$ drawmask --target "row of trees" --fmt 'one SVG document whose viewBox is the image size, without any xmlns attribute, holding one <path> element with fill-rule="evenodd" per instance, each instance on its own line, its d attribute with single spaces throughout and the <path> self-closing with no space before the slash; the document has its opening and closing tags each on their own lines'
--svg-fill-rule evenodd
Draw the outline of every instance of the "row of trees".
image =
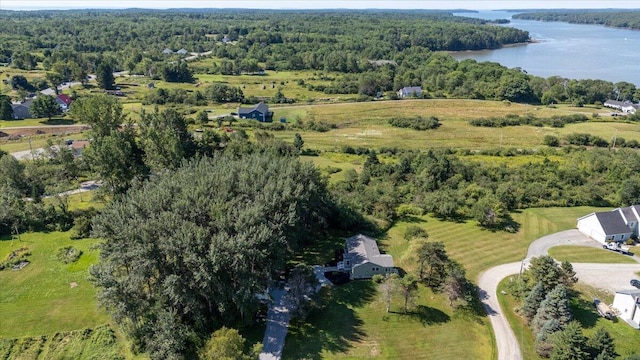
<svg viewBox="0 0 640 360">
<path fill-rule="evenodd" d="M 603 328 L 599 328 L 593 336 L 588 338 L 583 335 L 581 324 L 573 320 L 570 304 L 570 297 L 575 296 L 571 289 L 574 283 L 578 281 L 570 263 L 565 261 L 559 266 L 551 256 L 542 256 L 531 259 L 529 268 L 524 272 L 522 281 L 524 301 L 518 311 L 530 325 L 536 337 L 535 345 L 536 351 L 539 355 L 557 360 L 563 360 L 588 358 L 592 359 L 611 360 L 616 358 L 615 345 L 609 333 Z"/>
<path fill-rule="evenodd" d="M 548 160 L 508 165 L 470 161 L 449 150 L 431 150 L 421 153 L 406 151 L 396 151 L 393 162 L 382 162 L 374 152 L 369 151 L 361 173 L 346 170 L 343 179 L 332 184 L 332 190 L 353 207 L 366 214 L 390 221 L 407 214 L 431 213 L 439 217 L 453 219 L 465 218 L 477 220 L 481 226 L 514 229 L 507 211 L 531 207 L 592 205 L 590 206 L 614 206 L 634 204 L 640 201 L 640 177 L 636 174 L 640 169 L 640 156 L 636 151 L 621 148 L 614 151 L 606 149 L 579 150 L 563 152 L 562 162 Z M 602 183 L 603 178 L 609 179 Z"/>
</svg>

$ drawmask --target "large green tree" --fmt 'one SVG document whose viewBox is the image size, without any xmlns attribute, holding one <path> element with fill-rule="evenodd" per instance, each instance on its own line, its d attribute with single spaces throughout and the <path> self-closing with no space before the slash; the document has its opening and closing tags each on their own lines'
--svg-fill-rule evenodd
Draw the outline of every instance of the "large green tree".
<svg viewBox="0 0 640 360">
<path fill-rule="evenodd" d="M 91 126 L 91 134 L 93 139 L 88 149 L 84 153 L 84 157 L 92 170 L 96 172 L 106 185 L 106 189 L 118 194 L 123 193 L 131 186 L 134 179 L 146 177 L 148 172 L 143 160 L 143 154 L 136 140 L 137 133 L 133 125 L 123 114 L 122 105 L 113 97 L 106 95 L 95 96 L 82 98 L 73 103 L 71 113 L 74 118 Z"/>
<path fill-rule="evenodd" d="M 193 348 L 199 338 L 222 326 L 251 322 L 257 307 L 256 294 L 264 291 L 270 280 L 282 271 L 290 253 L 302 242 L 308 242 L 324 223 L 330 204 L 325 183 L 317 169 L 292 157 L 276 157 L 264 154 L 254 154 L 238 158 L 226 155 L 191 162 L 177 171 L 154 176 L 144 187 L 131 189 L 125 196 L 105 208 L 94 222 L 95 234 L 106 240 L 100 244 L 100 263 L 91 268 L 92 282 L 97 286 L 99 302 L 130 335 L 154 358 L 178 358 Z M 158 338 L 171 345 L 171 350 L 161 347 Z"/>
<path fill-rule="evenodd" d="M 140 118 L 139 124 L 140 134 L 140 142 L 145 154 L 145 162 L 150 168 L 156 172 L 164 170 L 174 170 L 178 168 L 183 160 L 192 157 L 195 153 L 195 144 L 192 134 L 188 131 L 184 117 L 175 110 L 171 108 L 161 111 L 156 108 L 153 112 L 142 112 Z"/>
<path fill-rule="evenodd" d="M 41 117 L 45 117 L 50 120 L 53 116 L 61 114 L 61 109 L 58 103 L 56 102 L 55 97 L 48 95 L 39 95 L 33 102 L 30 111 L 31 115 L 38 118 Z"/>
<path fill-rule="evenodd" d="M 97 67 L 96 74 L 96 79 L 100 88 L 107 90 L 112 90 L 114 87 L 115 79 L 113 75 L 113 70 L 112 66 L 105 62 L 103 62 Z"/>
<path fill-rule="evenodd" d="M 0 120 L 13 120 L 13 110 L 11 104 L 11 98 L 8 96 L 4 95 L 0 95 Z"/>
</svg>

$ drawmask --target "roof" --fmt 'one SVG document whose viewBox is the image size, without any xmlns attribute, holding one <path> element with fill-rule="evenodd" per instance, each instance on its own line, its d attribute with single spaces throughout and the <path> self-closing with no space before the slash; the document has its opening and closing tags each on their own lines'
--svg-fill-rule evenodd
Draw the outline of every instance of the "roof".
<svg viewBox="0 0 640 360">
<path fill-rule="evenodd" d="M 244 108 L 240 107 L 238 112 L 240 116 L 241 115 L 248 114 L 254 111 L 257 111 L 263 114 L 267 114 L 271 111 L 269 111 L 269 107 L 264 102 L 260 102 L 260 103 L 251 108 Z"/>
<path fill-rule="evenodd" d="M 605 212 L 598 212 L 594 213 L 602 227 L 606 235 L 621 234 L 631 233 L 632 232 L 625 222 L 620 212 L 616 211 L 607 211 Z"/>
<path fill-rule="evenodd" d="M 623 219 L 626 223 L 628 223 L 632 221 L 634 222 L 638 220 L 632 208 L 633 207 L 626 207 L 622 208 L 619 208 L 612 211 L 619 211 L 622 213 Z"/>
<path fill-rule="evenodd" d="M 61 94 L 57 96 L 57 100 L 58 99 L 63 102 L 67 105 L 70 105 L 72 101 L 70 97 L 68 95 L 64 94 Z"/>
<path fill-rule="evenodd" d="M 621 294 L 633 296 L 640 296 L 640 289 L 638 290 L 632 289 L 630 290 L 620 290 L 616 291 L 616 294 Z"/>
<path fill-rule="evenodd" d="M 361 234 L 346 239 L 346 244 L 347 252 L 346 256 L 350 258 L 352 262 L 352 267 L 367 262 L 367 261 L 383 267 L 394 267 L 393 259 L 391 255 L 385 254 L 381 254 L 377 245 L 376 240 Z"/>
<path fill-rule="evenodd" d="M 165 54 L 170 54 L 174 52 L 170 49 L 169 48 L 165 48 L 162 52 Z"/>
<path fill-rule="evenodd" d="M 175 53 L 182 54 L 186 54 L 189 52 L 185 49 L 183 48 L 179 50 Z"/>
</svg>

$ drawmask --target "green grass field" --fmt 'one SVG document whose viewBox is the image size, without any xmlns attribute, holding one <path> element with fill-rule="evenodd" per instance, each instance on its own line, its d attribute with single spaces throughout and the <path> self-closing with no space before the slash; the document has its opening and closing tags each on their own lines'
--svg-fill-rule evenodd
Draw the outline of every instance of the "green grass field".
<svg viewBox="0 0 640 360">
<path fill-rule="evenodd" d="M 385 313 L 385 304 L 379 297 L 374 283 L 370 281 L 357 281 L 346 285 L 332 288 L 330 299 L 324 310 L 312 314 L 305 323 L 297 322 L 292 323 L 283 354 L 283 359 L 364 359 L 368 358 L 395 359 L 435 358 L 442 359 L 487 359 L 493 357 L 491 331 L 486 318 L 477 315 L 466 309 L 452 310 L 444 296 L 436 294 L 421 286 L 415 305 L 407 315 L 402 313 L 401 298 L 396 298 L 392 301 L 391 313 Z"/>
<path fill-rule="evenodd" d="M 559 261 L 563 261 L 587 263 L 629 263 L 633 264 L 638 263 L 628 256 L 607 250 L 588 247 L 568 246 L 557 246 L 549 249 L 549 255 Z"/>
<path fill-rule="evenodd" d="M 5 259 L 12 251 L 25 246 L 32 252 L 29 258 L 30 264 L 20 271 L 6 270 L 0 272 L 0 305 L 2 309 L 2 321 L 0 321 L 0 337 L 16 337 L 42 335 L 91 327 L 106 323 L 109 319 L 104 312 L 98 311 L 94 288 L 87 279 L 89 266 L 97 261 L 98 252 L 90 247 L 97 242 L 93 239 L 79 240 L 70 240 L 68 232 L 54 232 L 50 233 L 29 233 L 21 235 L 21 241 L 4 238 L 0 243 L 0 259 Z M 62 263 L 56 256 L 58 249 L 64 246 L 73 246 L 84 252 L 77 262 L 69 264 Z M 77 286 L 71 287 L 74 282 Z"/>
</svg>

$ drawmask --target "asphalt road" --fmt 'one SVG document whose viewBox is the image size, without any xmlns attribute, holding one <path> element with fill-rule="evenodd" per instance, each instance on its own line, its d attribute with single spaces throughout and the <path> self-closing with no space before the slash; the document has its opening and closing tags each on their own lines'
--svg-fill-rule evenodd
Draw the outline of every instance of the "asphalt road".
<svg viewBox="0 0 640 360">
<path fill-rule="evenodd" d="M 545 236 L 533 242 L 530 246 L 526 257 L 523 261 L 500 265 L 492 268 L 482 273 L 478 279 L 479 295 L 494 330 L 499 360 L 521 360 L 522 356 L 518 342 L 498 303 L 497 294 L 497 287 L 499 282 L 508 276 L 517 274 L 528 266 L 529 260 L 533 257 L 547 255 L 550 247 L 563 245 L 588 246 L 600 248 L 601 244 L 581 234 L 578 230 L 573 229 Z M 623 289 L 634 289 L 629 284 L 629 280 L 635 276 L 635 272 L 640 271 L 640 264 L 607 264 L 573 263 L 573 267 L 580 282 L 612 292 Z M 634 255 L 633 259 L 640 262 L 639 257 Z"/>
<path fill-rule="evenodd" d="M 282 355 L 282 350 L 284 346 L 291 314 L 290 302 L 287 301 L 288 295 L 286 291 L 282 288 L 275 288 L 271 293 L 272 302 L 269 308 L 265 333 L 263 340 L 263 348 L 262 352 L 259 356 L 259 360 L 279 360 Z"/>
</svg>

